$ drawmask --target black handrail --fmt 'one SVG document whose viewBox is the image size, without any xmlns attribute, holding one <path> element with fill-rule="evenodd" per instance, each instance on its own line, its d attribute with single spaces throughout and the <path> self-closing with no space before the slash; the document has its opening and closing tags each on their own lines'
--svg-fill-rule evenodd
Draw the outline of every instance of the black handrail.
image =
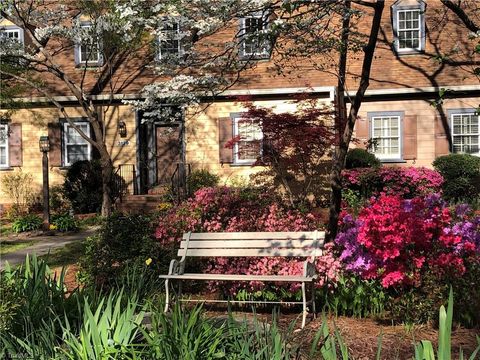
<svg viewBox="0 0 480 360">
<path fill-rule="evenodd" d="M 176 202 L 180 202 L 188 197 L 189 193 L 188 184 L 187 179 L 191 171 L 191 167 L 190 164 L 181 163 L 177 163 L 175 170 L 171 177 L 171 190 L 173 195 Z"/>
<path fill-rule="evenodd" d="M 134 195 L 138 194 L 135 164 L 123 164 L 118 166 L 114 173 L 113 179 L 114 189 L 115 194 L 121 202 L 126 195 L 130 194 Z"/>
</svg>

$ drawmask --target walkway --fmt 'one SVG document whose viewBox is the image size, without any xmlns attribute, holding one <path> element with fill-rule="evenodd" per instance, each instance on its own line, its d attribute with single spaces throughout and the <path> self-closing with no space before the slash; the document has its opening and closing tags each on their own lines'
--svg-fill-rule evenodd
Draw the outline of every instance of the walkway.
<svg viewBox="0 0 480 360">
<path fill-rule="evenodd" d="M 43 255 L 53 251 L 66 245 L 73 242 L 84 240 L 85 238 L 94 234 L 97 228 L 91 228 L 74 234 L 65 235 L 58 233 L 52 236 L 43 236 L 33 237 L 30 239 L 37 242 L 31 246 L 12 252 L 0 256 L 0 269 L 3 269 L 7 260 L 10 265 L 15 265 L 21 263 L 25 258 L 27 254 Z"/>
</svg>

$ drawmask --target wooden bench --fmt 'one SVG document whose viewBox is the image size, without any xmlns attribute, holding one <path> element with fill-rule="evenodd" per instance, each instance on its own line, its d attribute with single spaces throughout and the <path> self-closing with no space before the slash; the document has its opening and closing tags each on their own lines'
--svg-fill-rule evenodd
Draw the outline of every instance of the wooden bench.
<svg viewBox="0 0 480 360">
<path fill-rule="evenodd" d="M 311 232 L 245 232 L 223 233 L 184 233 L 177 255 L 182 259 L 171 261 L 168 275 L 161 275 L 160 278 L 165 279 L 166 300 L 165 313 L 169 308 L 170 299 L 169 282 L 173 280 L 177 281 L 188 280 L 223 281 L 251 281 L 274 282 L 294 282 L 301 283 L 302 297 L 302 302 L 271 302 L 276 303 L 303 304 L 302 329 L 305 325 L 307 310 L 306 284 L 311 284 L 311 299 L 312 309 L 315 314 L 314 280 L 318 277 L 315 268 L 315 257 L 321 255 L 324 242 L 325 232 L 315 231 Z M 256 275 L 232 274 L 184 273 L 187 257 L 305 257 L 303 274 L 295 276 L 285 275 Z M 223 302 L 242 303 L 260 303 L 256 301 L 231 301 L 227 300 Z M 181 281 L 179 287 L 179 297 L 181 290 Z"/>
</svg>

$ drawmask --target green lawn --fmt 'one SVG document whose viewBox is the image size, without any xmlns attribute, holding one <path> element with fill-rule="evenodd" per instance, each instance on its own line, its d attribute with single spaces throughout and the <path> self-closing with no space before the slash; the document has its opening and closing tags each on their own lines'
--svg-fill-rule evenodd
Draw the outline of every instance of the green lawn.
<svg viewBox="0 0 480 360">
<path fill-rule="evenodd" d="M 31 246 L 37 242 L 36 240 L 22 241 L 18 241 L 13 240 L 15 241 L 0 241 L 0 255 L 4 255 L 11 252 L 17 251 L 24 248 Z"/>
<path fill-rule="evenodd" d="M 40 256 L 39 258 L 44 259 L 47 263 L 49 267 L 56 267 L 65 266 L 77 263 L 79 261 L 80 257 L 84 255 L 85 251 L 85 241 L 77 241 L 67 244 L 65 247 L 59 248 L 52 252 L 52 253 Z"/>
</svg>

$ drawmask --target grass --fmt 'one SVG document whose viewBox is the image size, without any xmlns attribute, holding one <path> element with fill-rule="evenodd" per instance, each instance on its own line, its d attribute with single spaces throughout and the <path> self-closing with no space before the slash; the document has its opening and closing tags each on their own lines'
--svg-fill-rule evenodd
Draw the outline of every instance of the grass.
<svg viewBox="0 0 480 360">
<path fill-rule="evenodd" d="M 85 241 L 76 241 L 71 243 L 70 243 L 61 248 L 56 249 L 52 252 L 48 254 L 40 256 L 39 259 L 45 260 L 49 267 L 56 267 L 65 266 L 77 263 L 79 261 L 80 257 L 84 255 L 85 251 Z"/>
<path fill-rule="evenodd" d="M 38 241 L 33 240 L 27 241 L 20 241 L 16 240 L 18 241 L 0 241 L 0 255 L 3 255 L 16 251 L 29 247 L 36 243 Z"/>
<path fill-rule="evenodd" d="M 11 227 L 11 223 L 5 223 L 1 222 L 0 225 L 0 234 L 2 237 L 6 237 L 14 233 Z"/>
</svg>

